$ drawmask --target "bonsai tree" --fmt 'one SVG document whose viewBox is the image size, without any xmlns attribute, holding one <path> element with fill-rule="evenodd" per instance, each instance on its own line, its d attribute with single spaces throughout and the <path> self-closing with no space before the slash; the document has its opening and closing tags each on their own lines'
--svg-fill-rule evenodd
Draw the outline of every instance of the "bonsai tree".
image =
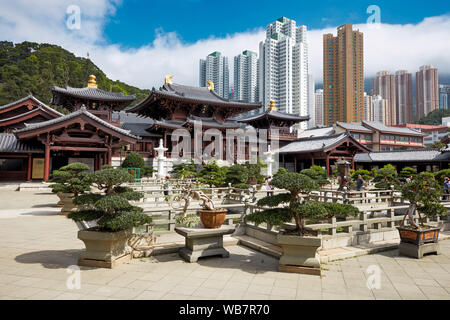
<svg viewBox="0 0 450 320">
<path fill-rule="evenodd" d="M 305 175 L 311 178 L 312 179 L 321 187 L 330 183 L 327 179 L 327 175 L 326 170 L 325 170 L 321 167 L 316 165 L 312 165 L 309 169 L 302 169 L 300 173 Z"/>
<path fill-rule="evenodd" d="M 235 164 L 228 168 L 228 171 L 226 172 L 225 183 L 230 184 L 234 187 L 239 188 L 246 189 L 250 187 L 247 183 L 249 176 L 248 169 L 246 166 Z"/>
<path fill-rule="evenodd" d="M 204 183 L 210 186 L 211 187 L 218 187 L 222 186 L 225 182 L 226 174 L 229 168 L 225 167 L 219 167 L 214 159 L 211 162 L 205 165 L 204 165 L 199 174 L 199 178 L 200 182 Z"/>
<path fill-rule="evenodd" d="M 130 183 L 134 181 L 134 177 L 124 170 L 119 169 L 115 169 L 110 166 L 104 166 L 101 170 L 91 173 L 88 177 L 89 181 L 101 191 L 101 193 L 90 193 L 82 194 L 75 198 L 74 203 L 83 207 L 80 211 L 69 213 L 68 217 L 75 221 L 96 221 L 98 225 L 98 231 L 111 232 L 116 232 L 140 226 L 144 224 L 151 223 L 152 217 L 142 213 L 143 209 L 139 207 L 131 205 L 128 201 L 132 200 L 136 201 L 143 197 L 143 194 L 135 191 L 129 187 L 121 186 L 125 183 Z"/>
<path fill-rule="evenodd" d="M 414 176 L 417 174 L 417 170 L 415 168 L 411 167 L 405 167 L 400 171 L 399 176 L 399 178 L 401 182 L 405 183 L 407 178 L 411 177 L 409 176 Z"/>
<path fill-rule="evenodd" d="M 401 224 L 402 227 L 406 218 L 408 215 L 409 222 L 412 228 L 418 229 L 426 227 L 424 226 L 422 215 L 428 217 L 433 217 L 437 215 L 447 215 L 447 210 L 440 202 L 442 194 L 442 188 L 439 182 L 435 179 L 433 174 L 429 172 L 423 172 L 415 176 L 410 183 L 403 185 L 402 190 L 403 197 L 410 202 L 409 208 L 405 214 Z M 415 223 L 414 216 L 417 209 L 420 222 L 420 226 Z"/>
<path fill-rule="evenodd" d="M 200 170 L 201 170 L 199 165 L 196 165 L 191 159 L 191 163 L 182 163 L 174 166 L 172 171 L 170 173 L 174 175 L 179 180 L 175 183 L 174 187 L 182 191 L 174 197 L 173 200 L 176 203 L 181 203 L 181 207 L 174 207 L 172 201 L 172 206 L 176 209 L 182 208 L 182 212 L 176 216 L 176 222 L 190 227 L 196 226 L 200 221 L 199 217 L 195 214 L 188 214 L 187 212 L 191 203 L 194 198 L 195 194 L 194 193 L 198 187 L 199 183 L 196 179 L 198 178 Z"/>
<path fill-rule="evenodd" d="M 54 183 L 49 186 L 52 190 L 52 192 L 57 193 L 59 192 L 72 194 L 76 197 L 81 194 L 90 190 L 90 183 L 87 178 L 88 174 L 86 171 L 90 170 L 90 167 L 85 164 L 76 162 L 62 167 L 58 170 L 54 170 L 51 177 L 49 181 Z"/>
<path fill-rule="evenodd" d="M 294 221 L 295 225 L 294 233 L 300 236 L 306 235 L 305 224 L 306 219 L 315 221 L 325 219 L 337 214 L 346 216 L 355 214 L 359 211 L 350 205 L 334 203 L 323 203 L 310 200 L 310 192 L 320 189 L 318 183 L 305 174 L 288 172 L 285 168 L 280 168 L 271 181 L 271 185 L 281 189 L 285 189 L 289 192 L 262 198 L 256 203 L 260 206 L 265 206 L 270 208 L 251 214 L 246 219 L 258 223 L 264 222 L 276 225 L 281 225 L 284 223 Z"/>
<path fill-rule="evenodd" d="M 400 185 L 399 181 L 397 177 L 398 176 L 397 171 L 394 166 L 390 165 L 392 164 L 387 164 L 382 168 L 375 171 L 375 175 L 374 177 L 375 187 L 378 189 L 390 189 L 393 184 L 394 188 L 395 189 L 400 189 L 399 185 Z"/>
<path fill-rule="evenodd" d="M 128 154 L 122 163 L 121 167 L 124 168 L 142 168 L 142 170 L 145 166 L 145 162 L 142 156 L 139 154 L 135 152 L 132 152 Z"/>
<path fill-rule="evenodd" d="M 439 183 L 443 184 L 445 176 L 446 177 L 450 177 L 450 169 L 444 169 L 439 171 L 435 173 L 434 174 L 435 178 Z"/>
<path fill-rule="evenodd" d="M 248 181 L 259 183 L 259 184 L 264 183 L 265 179 L 265 175 L 261 174 L 261 170 L 267 166 L 265 163 L 261 162 L 262 161 L 258 158 L 256 163 L 253 164 L 249 162 L 246 162 L 244 166 L 247 168 L 248 178 L 247 176 Z"/>
<path fill-rule="evenodd" d="M 158 171 L 152 167 L 154 166 L 149 165 L 147 166 L 148 165 L 144 166 L 143 171 L 142 173 L 141 171 L 141 175 L 145 177 L 152 177 L 154 172 Z"/>
</svg>

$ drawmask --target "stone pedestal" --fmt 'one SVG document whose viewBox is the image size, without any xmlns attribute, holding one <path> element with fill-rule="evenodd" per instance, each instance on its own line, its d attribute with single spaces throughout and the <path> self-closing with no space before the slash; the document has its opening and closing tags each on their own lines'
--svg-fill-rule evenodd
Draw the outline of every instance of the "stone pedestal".
<svg viewBox="0 0 450 320">
<path fill-rule="evenodd" d="M 178 227 L 174 230 L 185 238 L 185 247 L 179 250 L 179 255 L 188 262 L 197 262 L 198 258 L 212 256 L 221 256 L 225 258 L 229 257 L 229 252 L 223 248 L 223 236 L 227 234 L 232 234 L 235 230 L 235 226 L 223 226 L 217 229 L 193 228 Z"/>
<path fill-rule="evenodd" d="M 438 255 L 440 254 L 440 252 L 439 243 L 434 243 L 424 244 L 419 246 L 414 244 L 406 243 L 401 242 L 399 245 L 399 254 L 402 255 L 420 259 L 424 256 L 424 254 L 430 253 L 434 253 Z"/>
</svg>

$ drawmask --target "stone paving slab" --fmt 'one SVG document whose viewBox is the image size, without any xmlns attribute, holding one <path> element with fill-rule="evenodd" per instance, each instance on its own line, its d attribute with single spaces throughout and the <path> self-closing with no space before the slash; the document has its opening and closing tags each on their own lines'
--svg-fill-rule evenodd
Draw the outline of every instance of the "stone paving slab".
<svg viewBox="0 0 450 320">
<path fill-rule="evenodd" d="M 214 257 L 201 259 L 196 263 L 190 264 L 185 262 L 175 253 L 137 259 L 113 269 L 81 268 L 81 288 L 72 290 L 67 287 L 67 266 L 75 265 L 84 244 L 76 238 L 77 229 L 74 223 L 65 217 L 57 216 L 25 216 L 17 218 L 5 218 L 0 220 L 0 299 L 88 300 L 93 299 L 183 299 L 224 299 L 228 300 L 243 299 L 285 300 L 322 299 L 450 299 L 450 241 L 441 241 L 442 254 L 438 256 L 431 255 L 419 260 L 398 256 L 398 251 L 394 250 L 332 262 L 323 265 L 323 277 L 277 272 L 278 260 L 261 252 L 237 245 L 227 246 L 231 258 L 223 259 Z M 368 289 L 367 282 L 370 275 L 367 271 L 369 266 L 378 266 L 380 273 L 380 288 Z"/>
</svg>

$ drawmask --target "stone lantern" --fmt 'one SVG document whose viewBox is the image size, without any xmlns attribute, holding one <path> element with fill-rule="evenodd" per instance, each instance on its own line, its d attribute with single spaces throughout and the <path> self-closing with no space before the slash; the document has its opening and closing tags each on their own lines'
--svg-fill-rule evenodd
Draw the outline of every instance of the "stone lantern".
<svg viewBox="0 0 450 320">
<path fill-rule="evenodd" d="M 164 152 L 168 150 L 168 149 L 163 146 L 163 139 L 160 139 L 160 143 L 159 147 L 154 149 L 158 154 L 157 156 L 158 166 L 158 172 L 157 174 L 159 178 L 164 178 L 166 175 L 165 169 L 165 165 L 166 157 L 164 156 Z"/>
</svg>

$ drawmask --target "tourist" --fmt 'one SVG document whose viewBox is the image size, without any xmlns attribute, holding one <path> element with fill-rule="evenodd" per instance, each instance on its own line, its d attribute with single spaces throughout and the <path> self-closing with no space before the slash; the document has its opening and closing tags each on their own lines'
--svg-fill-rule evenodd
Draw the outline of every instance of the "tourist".
<svg viewBox="0 0 450 320">
<path fill-rule="evenodd" d="M 272 178 L 270 175 L 269 177 L 267 177 L 265 181 L 267 193 L 267 196 L 272 196 L 273 194 L 273 186 L 270 185 L 270 180 L 271 182 Z"/>
<path fill-rule="evenodd" d="M 444 195 L 443 200 L 448 200 L 449 196 L 448 197 L 449 192 L 450 182 L 448 177 L 445 177 L 444 180 Z"/>
<path fill-rule="evenodd" d="M 169 192 L 168 193 L 169 187 L 169 178 L 170 177 L 166 176 L 163 182 L 164 194 L 166 196 L 168 196 Z"/>
<path fill-rule="evenodd" d="M 407 184 L 411 182 L 412 180 L 412 176 L 408 176 L 410 177 L 407 177 L 405 181 L 406 183 Z"/>
<path fill-rule="evenodd" d="M 357 191 L 361 191 L 363 187 L 364 183 L 364 181 L 361 175 L 359 173 L 357 180 Z"/>
</svg>

